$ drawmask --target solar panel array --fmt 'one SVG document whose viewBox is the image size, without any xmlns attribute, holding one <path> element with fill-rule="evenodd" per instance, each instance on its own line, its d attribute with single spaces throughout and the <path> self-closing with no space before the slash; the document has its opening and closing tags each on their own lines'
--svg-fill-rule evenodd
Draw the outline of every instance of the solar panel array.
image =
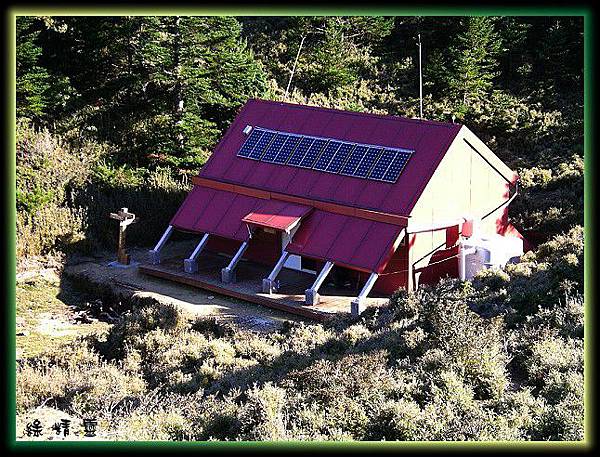
<svg viewBox="0 0 600 457">
<path fill-rule="evenodd" d="M 311 169 L 337 174 L 392 183 L 395 183 L 414 151 L 405 149 L 355 143 L 329 138 L 301 135 L 255 127 L 239 150 L 237 156 L 265 162 Z"/>
</svg>

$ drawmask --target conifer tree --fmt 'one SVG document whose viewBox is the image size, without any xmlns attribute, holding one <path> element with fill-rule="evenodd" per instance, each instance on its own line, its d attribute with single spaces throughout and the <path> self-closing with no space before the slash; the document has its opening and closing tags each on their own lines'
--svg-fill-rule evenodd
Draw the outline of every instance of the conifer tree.
<svg viewBox="0 0 600 457">
<path fill-rule="evenodd" d="M 39 62 L 42 51 L 42 47 L 38 45 L 37 40 L 40 33 L 40 18 L 21 16 L 16 19 L 16 100 L 17 117 L 27 117 L 38 121 L 44 116 L 48 103 L 48 93 L 50 89 L 50 76 L 47 70 L 41 66 Z"/>
<path fill-rule="evenodd" d="M 494 80 L 498 74 L 498 57 L 502 48 L 500 38 L 495 29 L 495 18 L 479 16 L 466 18 L 463 23 L 464 29 L 457 37 L 457 44 L 452 47 L 452 53 L 455 57 L 448 85 L 451 93 L 457 104 L 459 114 L 465 114 L 473 103 L 484 99 L 491 93 Z"/>
</svg>

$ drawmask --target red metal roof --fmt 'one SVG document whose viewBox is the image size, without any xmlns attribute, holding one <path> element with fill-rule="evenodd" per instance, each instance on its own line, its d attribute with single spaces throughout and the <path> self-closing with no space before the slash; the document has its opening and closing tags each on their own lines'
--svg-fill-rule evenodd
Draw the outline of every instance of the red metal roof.
<svg viewBox="0 0 600 457">
<path fill-rule="evenodd" d="M 242 109 L 206 164 L 199 173 L 200 177 L 252 187 L 258 189 L 400 215 L 408 215 L 461 127 L 461 125 L 344 111 L 262 100 L 249 100 Z M 237 157 L 237 153 L 246 138 L 243 130 L 246 125 L 257 126 L 294 133 L 327 137 L 348 141 L 411 149 L 415 152 L 396 183 L 392 184 L 289 166 L 261 162 Z"/>
<path fill-rule="evenodd" d="M 460 125 L 334 110 L 261 100 L 251 100 L 244 106 L 200 173 L 205 185 L 197 183 L 171 221 L 171 225 L 182 230 L 212 234 L 241 241 L 249 239 L 247 223 L 282 229 L 288 228 L 300 218 L 305 218 L 286 249 L 290 252 L 368 271 L 383 272 L 403 226 L 359 216 L 358 208 L 402 216 L 408 215 L 461 127 Z M 256 126 L 293 133 L 327 137 L 354 142 L 411 149 L 415 152 L 397 181 L 393 184 L 240 158 L 236 155 L 246 137 L 242 131 L 246 125 Z M 319 207 L 281 201 L 270 194 L 288 198 L 299 197 Z M 326 211 L 332 203 L 338 205 L 338 211 Z M 346 214 L 339 211 L 344 206 L 355 212 Z M 224 184 L 217 188 L 207 184 L 216 181 Z M 259 189 L 249 194 L 241 189 Z"/>
<path fill-rule="evenodd" d="M 395 225 L 348 216 L 339 215 L 316 209 L 300 226 L 286 250 L 291 253 L 319 259 L 332 261 L 338 264 L 380 273 L 385 268 L 394 244 L 403 228 Z"/>
<path fill-rule="evenodd" d="M 339 264 L 363 270 L 380 272 L 384 269 L 394 244 L 402 228 L 401 226 L 360 218 L 355 216 L 336 214 L 306 206 L 271 199 L 269 200 L 201 186 L 195 186 L 169 224 L 178 229 L 198 233 L 207 233 L 241 241 L 249 240 L 249 233 L 246 222 L 284 230 L 301 218 L 304 219 L 290 244 L 285 248 L 291 253 L 324 260 L 330 260 Z"/>
<path fill-rule="evenodd" d="M 297 223 L 313 209 L 312 207 L 274 200 L 266 200 L 260 207 L 247 215 L 241 221 L 253 225 L 281 230 L 287 230 Z"/>
<path fill-rule="evenodd" d="M 242 220 L 245 216 L 262 205 L 264 200 L 244 195 L 199 186 L 195 186 L 171 221 L 171 225 L 180 230 L 202 233 L 207 233 L 241 241 L 246 241 L 249 237 L 248 227 Z"/>
</svg>

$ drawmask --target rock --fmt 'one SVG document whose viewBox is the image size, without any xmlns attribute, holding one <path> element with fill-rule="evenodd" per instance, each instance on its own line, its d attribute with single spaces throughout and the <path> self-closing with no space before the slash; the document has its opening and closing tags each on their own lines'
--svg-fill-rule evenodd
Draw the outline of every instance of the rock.
<svg viewBox="0 0 600 457">
<path fill-rule="evenodd" d="M 112 316 L 109 313 L 105 312 L 101 312 L 99 316 L 100 318 L 110 323 L 114 323 L 118 321 L 118 319 Z"/>
</svg>

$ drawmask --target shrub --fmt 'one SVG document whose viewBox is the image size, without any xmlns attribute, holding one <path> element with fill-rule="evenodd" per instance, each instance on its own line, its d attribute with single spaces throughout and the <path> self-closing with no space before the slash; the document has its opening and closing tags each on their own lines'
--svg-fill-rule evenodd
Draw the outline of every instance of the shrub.
<svg viewBox="0 0 600 457">
<path fill-rule="evenodd" d="M 17 393 L 17 410 L 23 412 L 35 406 L 52 401 L 57 406 L 71 413 L 82 415 L 93 412 L 105 417 L 110 417 L 118 406 L 131 397 L 137 397 L 145 391 L 145 384 L 138 373 L 125 373 L 116 365 L 106 363 L 82 341 L 80 348 L 75 345 L 65 347 L 65 352 L 59 355 L 46 355 L 35 361 L 27 361 L 18 368 L 17 373 L 18 384 Z"/>
<path fill-rule="evenodd" d="M 525 365 L 528 375 L 529 382 L 534 385 L 542 385 L 548 382 L 549 376 L 555 371 L 562 372 L 571 369 L 577 369 L 583 366 L 583 342 L 580 340 L 570 339 L 566 339 L 550 335 L 535 340 L 529 348 L 530 354 Z"/>
<path fill-rule="evenodd" d="M 271 441 L 285 439 L 286 436 L 284 414 L 284 408 L 286 396 L 286 391 L 269 383 L 259 387 L 255 386 L 246 393 L 246 399 L 239 413 L 240 431 L 239 437 L 244 440 L 264 440 Z"/>
</svg>

